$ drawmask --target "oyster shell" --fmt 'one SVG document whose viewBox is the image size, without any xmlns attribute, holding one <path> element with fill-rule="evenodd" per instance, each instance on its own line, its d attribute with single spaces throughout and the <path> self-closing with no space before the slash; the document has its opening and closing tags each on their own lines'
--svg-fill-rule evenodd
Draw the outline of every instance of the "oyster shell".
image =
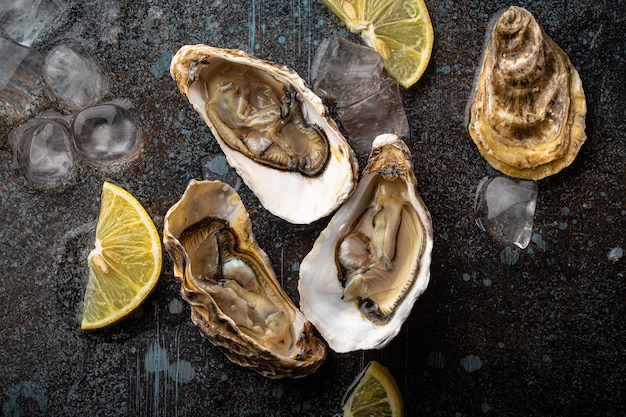
<svg viewBox="0 0 626 417">
<path fill-rule="evenodd" d="M 430 275 L 429 270 L 433 240 L 430 214 L 416 191 L 417 184 L 408 147 L 396 135 L 385 134 L 376 137 L 367 165 L 354 193 L 333 216 L 325 230 L 320 234 L 311 251 L 301 263 L 299 286 L 301 310 L 317 328 L 333 350 L 342 352 L 383 347 L 398 333 L 418 296 L 426 289 Z"/>
<path fill-rule="evenodd" d="M 482 65 L 476 81 L 469 111 L 469 132 L 483 157 L 495 168 L 512 177 L 537 180 L 556 173 L 571 164 L 586 138 L 585 127 L 586 101 L 580 77 L 564 51 L 547 35 L 531 13 L 520 7 L 512 6 L 493 19 L 493 26 L 486 44 Z"/>
<path fill-rule="evenodd" d="M 325 358 L 326 348 L 322 341 L 313 334 L 312 327 L 279 285 L 268 257 L 256 242 L 247 212 L 236 192 L 228 185 L 218 181 L 198 181 L 192 180 L 180 200 L 168 210 L 164 220 L 163 243 L 174 264 L 174 274 L 181 282 L 181 296 L 191 304 L 191 318 L 206 338 L 219 347 L 230 360 L 240 365 L 248 367 L 269 378 L 302 377 L 316 370 Z"/>
<path fill-rule="evenodd" d="M 332 119 L 328 117 L 326 108 L 319 97 L 306 87 L 304 81 L 293 71 L 283 66 L 249 56 L 242 51 L 216 48 L 206 45 L 188 45 L 182 47 L 172 59 L 170 70 L 180 89 L 210 128 L 230 164 L 259 199 L 264 207 L 272 213 L 292 223 L 310 223 L 332 212 L 348 197 L 356 183 L 357 165 L 354 153 Z"/>
</svg>

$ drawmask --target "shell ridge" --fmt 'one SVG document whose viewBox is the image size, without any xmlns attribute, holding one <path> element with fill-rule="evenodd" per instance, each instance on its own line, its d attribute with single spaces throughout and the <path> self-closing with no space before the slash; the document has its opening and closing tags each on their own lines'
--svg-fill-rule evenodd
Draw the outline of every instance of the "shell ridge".
<svg viewBox="0 0 626 417">
<path fill-rule="evenodd" d="M 301 263 L 298 287 L 302 311 L 324 338 L 331 349 L 340 353 L 363 349 L 381 348 L 397 335 L 410 312 L 415 301 L 426 288 L 428 281 L 433 237 L 430 215 L 417 193 L 416 182 L 411 156 L 406 145 L 395 135 L 391 137 L 376 138 L 370 158 L 356 189 L 331 219 Z M 386 188 L 397 181 L 405 182 L 405 186 L 394 186 L 388 191 L 400 192 L 394 195 L 396 199 L 403 199 L 414 208 L 422 246 L 411 249 L 417 251 L 415 264 L 396 266 L 393 270 L 405 274 L 399 287 L 406 290 L 399 295 L 395 290 L 388 293 L 400 301 L 391 303 L 393 310 L 382 320 L 366 312 L 358 300 L 343 299 L 344 288 L 341 282 L 338 260 L 335 253 L 341 240 L 352 232 L 353 222 L 362 223 L 367 217 L 361 211 L 370 209 L 371 200 L 375 195 L 380 184 L 386 182 Z M 406 259 L 413 259 L 409 254 Z"/>
<path fill-rule="evenodd" d="M 506 174 L 520 178 L 539 179 L 557 172 L 571 163 L 586 137 L 584 130 L 576 120 L 584 118 L 586 106 L 582 84 L 575 80 L 576 70 L 566 54 L 549 36 L 528 10 L 513 6 L 497 16 L 486 42 L 483 59 L 468 106 L 468 130 L 480 153 L 493 166 Z"/>
<path fill-rule="evenodd" d="M 181 283 L 181 296 L 191 305 L 191 319 L 207 339 L 220 348 L 229 359 L 236 363 L 253 369 L 259 373 L 270 378 L 291 377 L 302 377 L 316 370 L 326 357 L 325 345 L 312 333 L 312 328 L 279 284 L 268 256 L 258 245 L 254 237 L 250 218 L 238 195 L 230 186 L 218 181 L 201 181 L 191 180 L 181 199 L 168 210 L 164 222 L 163 243 L 174 264 L 174 274 Z M 247 329 L 247 322 L 226 313 L 220 303 L 229 302 L 243 314 L 255 314 L 260 316 L 259 321 L 252 322 L 256 327 L 265 320 L 266 329 Z M 201 276 L 194 276 L 191 262 L 201 262 L 199 271 L 204 271 L 215 280 L 219 279 L 223 284 L 203 285 Z M 234 238 L 220 234 L 204 246 L 204 239 L 194 239 L 194 233 L 208 233 L 214 230 L 225 233 L 226 226 Z M 223 270 L 222 255 L 243 261 L 235 264 L 237 269 L 244 265 L 244 270 L 232 270 L 227 277 Z M 211 218 L 221 219 L 220 226 L 206 231 L 193 228 L 200 221 Z M 225 246 L 218 250 L 219 256 L 210 256 L 212 244 Z M 218 267 L 210 265 L 211 259 L 218 260 Z M 213 298 L 216 290 L 218 295 L 223 301 Z M 178 240 L 185 235 L 184 240 L 186 247 Z M 195 249 L 190 246 L 196 243 L 200 245 Z M 277 332 L 271 323 L 279 326 Z M 236 294 L 239 298 L 226 298 Z"/>
</svg>

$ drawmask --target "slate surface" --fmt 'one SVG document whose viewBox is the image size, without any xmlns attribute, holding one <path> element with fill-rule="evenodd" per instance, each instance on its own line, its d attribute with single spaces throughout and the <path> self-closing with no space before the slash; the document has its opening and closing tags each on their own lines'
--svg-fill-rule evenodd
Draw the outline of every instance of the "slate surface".
<svg viewBox="0 0 626 417">
<path fill-rule="evenodd" d="M 129 98 L 142 129 L 145 144 L 137 160 L 115 167 L 95 169 L 79 164 L 75 181 L 59 191 L 37 190 L 14 168 L 7 134 L 24 120 L 0 114 L 0 402 L 4 415 L 182 416 L 191 415 L 261 416 L 330 416 L 338 412 L 344 390 L 367 361 L 377 359 L 391 370 L 403 393 L 408 416 L 626 416 L 625 258 L 613 263 L 606 257 L 613 247 L 626 247 L 625 21 L 626 7 L 623 1 L 522 1 L 578 67 L 588 99 L 587 140 L 573 165 L 555 177 L 540 181 L 533 240 L 526 250 L 500 244 L 477 228 L 471 215 L 475 187 L 490 171 L 463 127 L 465 107 L 480 56 L 486 25 L 494 11 L 510 4 L 502 1 L 427 1 L 436 35 L 432 59 L 421 81 L 403 94 L 411 131 L 410 141 L 421 195 L 431 212 L 435 235 L 431 282 L 397 337 L 383 350 L 330 355 L 318 373 L 301 380 L 269 380 L 231 363 L 200 336 L 190 320 L 188 306 L 181 301 L 169 258 L 165 257 L 162 275 L 156 290 L 135 315 L 106 330 L 88 333 L 79 330 L 80 307 L 86 279 L 86 257 L 93 243 L 102 180 L 114 181 L 135 195 L 162 230 L 164 213 L 179 197 L 190 179 L 206 177 L 236 182 L 236 174 L 224 166 L 221 154 L 209 131 L 168 76 L 169 59 L 182 44 L 203 43 L 245 50 L 259 57 L 291 66 L 306 79 L 316 45 L 326 36 L 339 33 L 354 40 L 320 1 L 192 1 L 182 3 L 149 1 L 72 2 L 70 10 L 32 45 L 44 54 L 64 37 L 80 40 L 98 60 L 110 80 L 107 98 Z M 258 242 L 267 251 L 288 294 L 297 301 L 298 266 L 328 219 L 306 226 L 293 226 L 267 213 L 244 184 L 239 191 L 249 211 Z M 31 114 L 56 106 L 43 98 L 30 110 Z"/>
</svg>

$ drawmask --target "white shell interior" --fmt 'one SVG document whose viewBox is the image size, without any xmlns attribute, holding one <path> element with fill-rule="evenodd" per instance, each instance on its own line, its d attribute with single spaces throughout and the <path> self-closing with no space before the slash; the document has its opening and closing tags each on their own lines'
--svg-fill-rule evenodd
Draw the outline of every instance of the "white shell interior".
<svg viewBox="0 0 626 417">
<path fill-rule="evenodd" d="M 414 283 L 389 321 L 383 324 L 377 324 L 364 317 L 355 300 L 347 301 L 342 299 L 344 288 L 338 278 L 339 273 L 335 258 L 336 244 L 362 211 L 360 207 L 364 201 L 369 201 L 372 197 L 366 194 L 371 187 L 366 186 L 376 174 L 370 173 L 364 175 L 354 192 L 335 214 L 316 241 L 312 250 L 301 262 L 299 287 L 301 311 L 316 327 L 332 349 L 339 353 L 384 347 L 400 330 L 403 323 L 410 313 L 415 300 L 424 292 L 429 282 L 431 254 L 433 242 L 430 216 L 413 186 L 409 187 L 410 200 L 418 215 L 422 220 L 429 235 L 425 240 L 424 254 Z M 374 147 L 389 143 L 396 137 L 383 136 L 374 142 Z"/>
<path fill-rule="evenodd" d="M 188 95 L 189 101 L 211 129 L 227 159 L 228 163 L 233 167 L 259 199 L 264 207 L 273 214 L 295 224 L 308 224 L 331 213 L 346 199 L 353 189 L 356 182 L 356 164 L 353 153 L 347 142 L 339 132 L 334 122 L 326 116 L 326 109 L 319 98 L 312 93 L 304 84 L 303 80 L 294 72 L 285 67 L 246 56 L 236 55 L 222 57 L 208 55 L 207 60 L 226 60 L 265 70 L 281 82 L 293 85 L 302 101 L 303 116 L 308 123 L 316 125 L 326 133 L 330 147 L 330 157 L 326 167 L 322 173 L 314 177 L 306 177 L 297 172 L 278 170 L 258 163 L 226 145 L 212 124 L 205 109 L 205 103 L 208 98 L 201 82 L 195 81 L 189 86 Z"/>
<path fill-rule="evenodd" d="M 212 182 L 191 180 L 181 199 L 167 211 L 164 221 L 164 244 L 168 247 L 179 245 L 178 239 L 185 229 L 210 216 L 226 221 L 231 226 L 238 227 L 237 233 L 241 234 L 246 240 L 255 240 L 248 214 L 243 204 L 234 190 L 226 184 L 222 184 L 217 181 Z M 291 332 L 295 342 L 305 326 L 306 318 L 294 305 L 284 305 L 282 311 L 285 315 L 289 315 L 292 321 Z M 289 347 L 289 351 L 285 354 L 274 352 L 263 346 L 244 332 L 239 332 L 238 336 L 244 340 L 250 345 L 255 345 L 260 350 L 271 352 L 275 356 L 283 360 L 292 359 L 301 353 L 295 343 Z M 268 273 L 279 288 L 271 263 L 265 252 L 259 247 L 255 245 L 256 253 L 260 262 L 264 263 Z M 192 276 L 190 261 L 185 253 L 185 261 L 182 265 L 174 262 L 175 273 L 179 276 Z M 219 319 L 228 321 L 232 328 L 237 328 L 237 323 L 227 314 L 222 314 Z M 187 277 L 187 285 L 191 285 Z M 184 265 L 185 271 L 180 268 Z M 208 184 L 217 185 L 213 187 Z"/>
</svg>

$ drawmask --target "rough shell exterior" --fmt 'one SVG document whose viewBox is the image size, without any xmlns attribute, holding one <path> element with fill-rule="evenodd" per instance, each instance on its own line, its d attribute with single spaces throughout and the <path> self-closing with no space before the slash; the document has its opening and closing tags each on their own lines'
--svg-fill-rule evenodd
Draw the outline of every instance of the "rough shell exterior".
<svg viewBox="0 0 626 417">
<path fill-rule="evenodd" d="M 586 101 L 580 77 L 564 51 L 547 35 L 531 13 L 520 7 L 513 6 L 493 18 L 491 31 L 487 40 L 481 68 L 476 80 L 473 97 L 470 101 L 468 130 L 482 156 L 495 168 L 512 177 L 537 180 L 556 173 L 571 164 L 586 138 L 585 127 Z"/>
<path fill-rule="evenodd" d="M 331 213 L 345 200 L 354 189 L 358 169 L 355 155 L 320 99 L 308 88 L 298 74 L 284 66 L 249 56 L 242 51 L 217 48 L 206 45 L 187 45 L 182 47 L 172 59 L 170 71 L 179 88 L 210 128 L 230 164 L 242 178 L 268 211 L 292 223 L 307 224 Z M 280 169 L 261 163 L 242 152 L 232 146 L 233 141 L 244 142 L 240 132 L 217 118 L 215 114 L 237 107 L 236 113 L 230 121 L 248 127 L 252 124 L 263 124 L 263 115 L 268 115 L 267 92 L 252 94 L 248 104 L 256 99 L 257 105 L 243 107 L 234 100 L 213 108 L 217 93 L 223 91 L 223 84 L 215 80 L 213 69 L 229 64 L 239 72 L 259 75 L 255 81 L 258 88 L 259 79 L 271 77 L 271 83 L 281 83 L 286 95 L 276 101 L 291 101 L 297 108 L 297 123 L 288 122 L 288 129 L 297 126 L 294 130 L 315 129 L 327 139 L 326 157 L 321 169 L 305 176 L 295 167 Z M 255 146 L 248 146 L 253 149 L 264 148 L 263 141 L 268 142 L 262 137 Z M 283 120 L 272 119 L 268 116 L 272 121 L 268 126 L 282 125 Z M 248 117 L 250 108 L 254 109 L 255 115 Z M 217 76 L 226 77 L 221 71 Z M 287 148 L 284 144 L 276 148 Z M 255 131 L 256 136 L 264 136 Z"/>
<path fill-rule="evenodd" d="M 382 348 L 399 332 L 403 323 L 411 312 L 414 302 L 425 290 L 429 281 L 433 236 L 430 214 L 419 196 L 410 153 L 404 142 L 395 135 L 385 134 L 377 137 L 367 165 L 355 191 L 335 214 L 317 239 L 311 251 L 301 263 L 299 285 L 301 311 L 316 327 L 332 349 L 337 352 L 348 352 L 361 349 Z M 394 232 L 380 235 L 394 247 L 380 251 L 393 254 L 386 259 L 388 267 L 381 267 L 380 256 L 376 255 L 375 230 L 380 221 L 375 217 L 385 211 L 384 202 L 379 197 L 385 188 L 393 190 L 392 200 L 401 201 L 401 215 L 394 217 L 400 220 Z M 379 294 L 389 294 L 399 290 L 389 300 L 389 304 L 378 310 L 379 302 L 373 302 L 375 295 L 347 296 L 349 283 L 370 272 L 376 273 L 375 280 L 383 276 L 384 288 L 377 290 Z M 360 264 L 366 266 L 353 275 L 347 275 L 345 271 L 350 268 L 350 263 L 339 259 L 344 255 L 343 246 L 352 236 L 362 236 L 368 243 L 367 261 Z M 366 292 L 372 285 L 366 285 L 359 289 Z M 393 224 L 393 215 L 382 221 L 390 220 Z"/>
<path fill-rule="evenodd" d="M 270 261 L 265 253 L 257 244 L 252 231 L 249 217 L 237 193 L 229 185 L 216 181 L 198 181 L 192 180 L 181 199 L 167 213 L 164 220 L 163 243 L 173 262 L 175 276 L 181 281 L 181 296 L 190 303 L 192 320 L 211 343 L 222 348 L 223 353 L 233 362 L 252 369 L 269 378 L 293 377 L 303 377 L 315 371 L 325 359 L 326 347 L 313 333 L 312 327 L 282 289 L 277 281 Z M 208 250 L 204 248 L 193 254 L 184 240 L 197 226 L 215 221 L 223 223 L 222 233 L 226 230 L 235 242 L 227 249 L 220 247 L 218 256 L 213 258 L 225 259 L 226 250 L 242 254 L 256 272 L 255 285 L 263 295 L 263 302 L 271 307 L 275 314 L 288 322 L 290 327 L 280 342 L 263 340 L 270 331 L 266 330 L 262 338 L 256 337 L 256 333 L 238 323 L 234 312 L 236 304 L 225 304 L 211 288 L 222 290 L 227 287 L 226 281 L 238 281 L 238 276 L 231 280 L 226 275 L 224 264 L 218 266 L 211 264 Z M 197 271 L 196 262 L 203 263 L 201 270 L 209 272 L 207 277 L 191 270 Z M 260 310 L 256 303 L 248 307 L 248 315 L 256 314 L 255 309 Z"/>
</svg>

